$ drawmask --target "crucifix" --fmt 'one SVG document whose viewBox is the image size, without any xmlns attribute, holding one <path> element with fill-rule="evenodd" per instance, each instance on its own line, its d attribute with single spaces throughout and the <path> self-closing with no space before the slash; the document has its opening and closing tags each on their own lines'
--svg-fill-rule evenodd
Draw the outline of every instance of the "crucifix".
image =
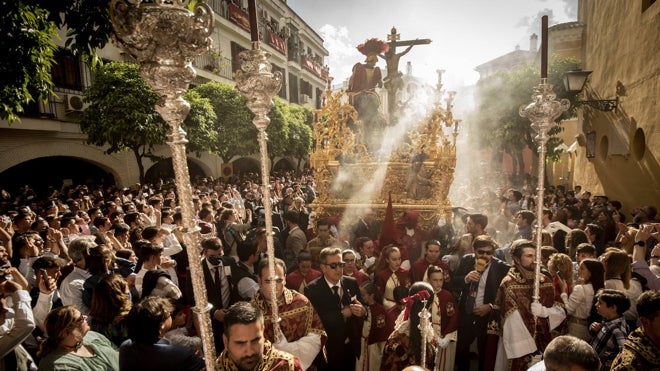
<svg viewBox="0 0 660 371">
<path fill-rule="evenodd" d="M 431 43 L 431 39 L 420 39 L 399 41 L 400 37 L 395 27 L 392 27 L 391 32 L 387 37 L 388 41 L 389 49 L 386 53 L 378 55 L 386 61 L 387 75 L 384 81 L 384 85 L 388 92 L 388 110 L 391 116 L 395 112 L 396 94 L 402 87 L 403 83 L 401 76 L 402 75 L 398 70 L 399 62 L 400 58 L 406 54 L 416 45 L 423 45 Z M 399 46 L 408 46 L 403 52 L 396 53 L 396 48 Z"/>
</svg>

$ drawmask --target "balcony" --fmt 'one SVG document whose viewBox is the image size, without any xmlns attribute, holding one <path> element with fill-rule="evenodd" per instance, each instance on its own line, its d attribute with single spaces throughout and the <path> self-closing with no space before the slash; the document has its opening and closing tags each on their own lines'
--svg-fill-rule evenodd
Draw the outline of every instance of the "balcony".
<svg viewBox="0 0 660 371">
<path fill-rule="evenodd" d="M 193 66 L 198 69 L 206 70 L 218 76 L 231 80 L 232 78 L 231 60 L 225 57 L 217 57 L 211 54 L 205 54 L 197 57 L 193 59 Z"/>
<path fill-rule="evenodd" d="M 327 80 L 329 73 L 327 67 L 323 66 L 315 61 L 308 56 L 304 55 L 301 58 L 301 64 L 303 68 L 308 70 L 321 79 L 325 81 Z"/>
</svg>

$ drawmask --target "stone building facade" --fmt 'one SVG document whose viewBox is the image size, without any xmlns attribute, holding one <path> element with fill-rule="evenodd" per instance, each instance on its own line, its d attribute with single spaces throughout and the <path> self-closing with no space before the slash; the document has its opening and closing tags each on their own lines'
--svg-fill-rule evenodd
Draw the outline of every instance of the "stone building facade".
<svg viewBox="0 0 660 371">
<path fill-rule="evenodd" d="M 657 105 L 660 94 L 660 13 L 660 2 L 651 0 L 610 0 L 606 1 L 582 0 L 579 4 L 579 21 L 585 25 L 582 52 L 583 69 L 593 71 L 583 93 L 583 99 L 619 99 L 618 108 L 611 112 L 604 112 L 582 105 L 577 129 L 579 141 L 574 154 L 574 185 L 579 185 L 595 194 L 604 194 L 623 203 L 625 212 L 642 205 L 660 205 L 660 113 Z"/>
<path fill-rule="evenodd" d="M 97 168 L 120 186 L 130 186 L 140 180 L 136 162 L 131 152 L 123 152 L 110 155 L 105 154 L 101 148 L 84 144 L 85 136 L 75 122 L 81 111 L 85 108 L 81 101 L 82 91 L 92 83 L 92 75 L 88 66 L 65 49 L 63 41 L 57 41 L 61 47 L 56 57 L 57 63 L 52 70 L 56 95 L 52 96 L 45 102 L 37 102 L 26 108 L 26 113 L 20 121 L 10 125 L 4 120 L 0 121 L 0 188 L 14 179 L 3 178 L 3 174 L 17 174 L 16 169 L 27 162 L 44 158 L 60 157 L 83 161 Z M 328 74 L 324 61 L 328 54 L 319 35 L 283 1 L 279 0 L 259 1 L 258 16 L 261 41 L 261 48 L 269 52 L 274 71 L 280 71 L 284 77 L 283 87 L 279 94 L 280 98 L 290 103 L 316 108 L 320 107 L 322 94 L 325 88 Z M 247 19 L 247 1 L 209 0 L 209 4 L 216 13 L 212 52 L 195 58 L 193 64 L 198 74 L 193 83 L 198 85 L 211 80 L 234 85 L 233 72 L 240 67 L 239 52 L 251 48 L 249 25 L 245 23 Z M 226 164 L 217 156 L 204 154 L 200 157 L 189 156 L 189 167 L 199 175 L 218 177 L 228 173 L 227 169 L 232 169 L 232 164 Z M 102 59 L 130 61 L 130 57 L 110 43 L 98 53 Z M 254 155 L 247 158 L 234 158 L 230 162 L 258 169 L 258 156 Z M 154 150 L 156 154 L 166 159 L 171 157 L 168 146 L 164 145 Z M 157 164 L 145 159 L 142 163 L 147 171 Z M 275 161 L 289 162 L 292 166 L 297 162 L 279 158 Z M 61 40 L 65 40 L 65 30 L 61 30 Z"/>
</svg>

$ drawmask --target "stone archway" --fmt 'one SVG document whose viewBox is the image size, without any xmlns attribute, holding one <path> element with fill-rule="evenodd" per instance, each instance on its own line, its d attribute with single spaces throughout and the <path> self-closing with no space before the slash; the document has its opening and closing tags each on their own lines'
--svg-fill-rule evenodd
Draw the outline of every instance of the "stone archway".
<svg viewBox="0 0 660 371">
<path fill-rule="evenodd" d="M 261 172 L 260 163 L 258 160 L 250 157 L 243 157 L 232 161 L 233 167 L 233 173 L 236 175 L 251 173 L 257 173 L 257 174 Z"/>
<path fill-rule="evenodd" d="M 284 172 L 289 171 L 296 170 L 295 166 L 288 159 L 284 158 L 283 158 L 278 161 L 274 164 L 273 171 L 278 172 Z"/>
<path fill-rule="evenodd" d="M 174 172 L 172 162 L 172 157 L 160 160 L 155 164 L 147 169 L 145 173 L 145 182 L 148 184 L 154 184 L 161 179 L 174 179 Z M 188 158 L 187 162 L 189 174 L 191 179 L 198 177 L 205 177 L 208 175 L 200 165 Z"/>
<path fill-rule="evenodd" d="M 43 156 L 24 161 L 9 168 L 0 173 L 0 179 L 2 179 L 2 187 L 6 187 L 10 192 L 14 191 L 24 184 L 30 185 L 40 196 L 46 196 L 45 194 L 51 186 L 59 190 L 64 185 L 108 185 L 115 184 L 115 176 L 110 170 L 98 164 L 83 158 L 68 156 Z"/>
</svg>

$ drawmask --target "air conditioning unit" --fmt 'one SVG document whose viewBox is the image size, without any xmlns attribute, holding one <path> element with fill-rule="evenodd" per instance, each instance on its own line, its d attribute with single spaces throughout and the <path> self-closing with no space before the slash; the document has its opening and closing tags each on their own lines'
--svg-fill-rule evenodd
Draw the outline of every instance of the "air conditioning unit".
<svg viewBox="0 0 660 371">
<path fill-rule="evenodd" d="M 303 104 L 309 103 L 310 99 L 310 96 L 306 94 L 301 94 L 300 97 L 300 102 Z"/>
<path fill-rule="evenodd" d="M 66 112 L 78 112 L 82 111 L 90 105 L 83 102 L 83 96 L 75 94 L 68 94 L 66 97 Z"/>
</svg>

